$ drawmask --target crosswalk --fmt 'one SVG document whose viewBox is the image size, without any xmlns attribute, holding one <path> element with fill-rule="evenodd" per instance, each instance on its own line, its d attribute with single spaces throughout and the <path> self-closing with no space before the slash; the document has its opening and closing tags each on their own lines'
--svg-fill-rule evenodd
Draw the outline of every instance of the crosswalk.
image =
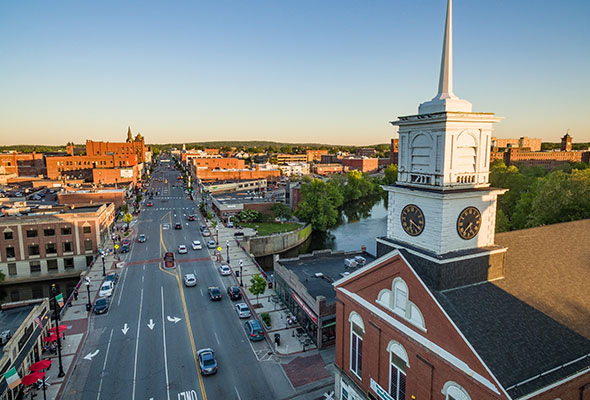
<svg viewBox="0 0 590 400">
<path fill-rule="evenodd" d="M 193 210 L 196 208 L 194 207 L 148 207 L 140 209 L 142 212 L 149 211 L 161 211 L 180 210 Z"/>
</svg>

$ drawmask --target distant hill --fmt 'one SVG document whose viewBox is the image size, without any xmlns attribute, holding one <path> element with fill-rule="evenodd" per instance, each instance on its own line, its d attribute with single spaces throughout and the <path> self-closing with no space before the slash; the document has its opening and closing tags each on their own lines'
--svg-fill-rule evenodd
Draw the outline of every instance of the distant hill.
<svg viewBox="0 0 590 400">
<path fill-rule="evenodd" d="M 164 144 L 150 144 L 158 147 L 162 149 L 175 148 L 182 148 L 183 144 L 188 149 L 196 147 L 208 147 L 215 148 L 226 147 L 247 148 L 251 147 L 262 148 L 274 147 L 278 148 L 283 147 L 290 147 L 326 149 L 333 148 L 361 148 L 368 147 L 389 146 L 389 144 L 366 145 L 360 146 L 313 143 L 293 143 L 266 141 L 207 141 L 203 142 L 172 143 Z"/>
</svg>

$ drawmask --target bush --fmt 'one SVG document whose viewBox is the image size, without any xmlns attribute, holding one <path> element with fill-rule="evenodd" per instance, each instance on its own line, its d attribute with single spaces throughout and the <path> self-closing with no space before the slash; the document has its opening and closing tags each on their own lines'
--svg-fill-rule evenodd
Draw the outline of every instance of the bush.
<svg viewBox="0 0 590 400">
<path fill-rule="evenodd" d="M 271 318 L 268 312 L 262 312 L 260 316 L 261 318 L 268 327 L 271 327 Z"/>
</svg>

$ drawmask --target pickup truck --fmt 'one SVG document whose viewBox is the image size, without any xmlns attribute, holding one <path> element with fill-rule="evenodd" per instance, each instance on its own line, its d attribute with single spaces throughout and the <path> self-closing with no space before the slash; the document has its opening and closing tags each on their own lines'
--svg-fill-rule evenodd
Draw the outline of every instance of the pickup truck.
<svg viewBox="0 0 590 400">
<path fill-rule="evenodd" d="M 166 252 L 164 256 L 164 263 L 166 268 L 173 268 L 175 264 L 174 263 L 174 253 L 172 252 Z"/>
</svg>

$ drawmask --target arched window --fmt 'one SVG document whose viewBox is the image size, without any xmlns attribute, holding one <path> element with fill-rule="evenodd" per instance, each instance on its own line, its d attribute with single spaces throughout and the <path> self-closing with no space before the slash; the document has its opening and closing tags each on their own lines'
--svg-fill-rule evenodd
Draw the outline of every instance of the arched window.
<svg viewBox="0 0 590 400">
<path fill-rule="evenodd" d="M 405 400 L 407 371 L 409 364 L 407 353 L 401 344 L 393 340 L 389 342 L 387 347 L 390 357 L 390 376 L 389 393 L 394 400 Z"/>
<path fill-rule="evenodd" d="M 432 140 L 428 134 L 421 133 L 414 137 L 411 143 L 411 170 L 414 172 L 429 172 L 431 169 L 431 164 Z"/>
<path fill-rule="evenodd" d="M 351 325 L 350 359 L 350 369 L 358 378 L 362 380 L 362 351 L 363 337 L 365 330 L 363 321 L 360 315 L 354 311 L 349 314 L 349 321 Z"/>
<path fill-rule="evenodd" d="M 377 303 L 399 315 L 421 329 L 426 330 L 424 318 L 419 308 L 414 303 L 409 300 L 409 290 L 407 284 L 401 277 L 398 277 L 393 280 L 391 290 L 387 289 L 382 289 L 379 293 L 377 299 Z"/>
<path fill-rule="evenodd" d="M 407 307 L 408 295 L 408 289 L 406 284 L 403 279 L 399 278 L 395 278 L 393 282 L 392 288 L 393 294 L 393 304 L 394 310 L 398 310 L 403 315 L 405 315 Z"/>
<path fill-rule="evenodd" d="M 477 145 L 476 139 L 468 132 L 463 132 L 457 138 L 455 159 L 454 164 L 461 172 L 476 172 Z"/>
<path fill-rule="evenodd" d="M 456 383 L 449 380 L 444 386 L 442 392 L 446 396 L 444 400 L 471 400 L 471 399 L 466 390 Z"/>
</svg>

